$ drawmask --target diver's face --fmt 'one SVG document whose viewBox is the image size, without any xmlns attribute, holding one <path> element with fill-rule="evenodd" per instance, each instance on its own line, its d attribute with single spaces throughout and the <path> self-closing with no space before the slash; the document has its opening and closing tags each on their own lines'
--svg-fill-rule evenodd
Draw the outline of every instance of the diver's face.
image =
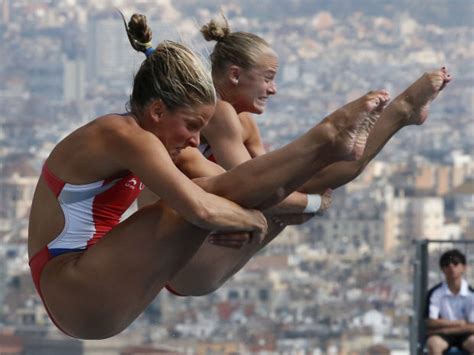
<svg viewBox="0 0 474 355">
<path fill-rule="evenodd" d="M 197 147 L 200 142 L 200 132 L 207 124 L 214 113 L 215 105 L 200 105 L 192 108 L 179 108 L 171 111 L 167 109 L 163 110 L 160 119 L 157 123 L 156 134 L 165 146 L 173 160 L 177 158 L 181 151 L 187 147 Z"/>
<path fill-rule="evenodd" d="M 249 112 L 259 114 L 263 113 L 266 107 L 266 104 L 269 97 L 276 94 L 277 90 L 275 80 L 278 67 L 278 59 L 275 53 L 269 51 L 269 52 L 261 54 L 256 66 L 248 70 L 244 69 L 241 70 L 238 80 L 237 88 L 238 92 L 236 104 L 239 112 Z"/>
</svg>

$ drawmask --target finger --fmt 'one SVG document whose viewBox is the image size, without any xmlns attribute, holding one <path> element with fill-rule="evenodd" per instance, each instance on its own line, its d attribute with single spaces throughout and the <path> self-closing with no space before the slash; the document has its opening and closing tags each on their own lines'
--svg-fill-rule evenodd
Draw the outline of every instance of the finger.
<svg viewBox="0 0 474 355">
<path fill-rule="evenodd" d="M 230 239 L 223 239 L 218 238 L 214 239 L 209 239 L 209 243 L 216 245 L 223 245 L 238 246 L 242 246 L 248 244 L 250 244 L 250 239 L 238 239 L 234 240 Z"/>
<path fill-rule="evenodd" d="M 250 238 L 251 233 L 246 232 L 244 233 L 235 233 L 217 234 L 211 235 L 210 234 L 209 239 L 232 240 L 246 240 Z"/>
<path fill-rule="evenodd" d="M 252 232 L 243 231 L 241 232 L 214 232 L 209 235 L 209 238 L 237 238 L 248 237 L 251 233 Z"/>
<path fill-rule="evenodd" d="M 271 220 L 273 223 L 278 225 L 278 224 L 282 223 L 280 218 L 274 217 L 274 215 L 271 219 Z"/>
<path fill-rule="evenodd" d="M 220 241 L 209 241 L 209 243 L 217 247 L 221 247 L 235 249 L 240 249 L 244 247 L 247 243 L 238 242 Z"/>
</svg>

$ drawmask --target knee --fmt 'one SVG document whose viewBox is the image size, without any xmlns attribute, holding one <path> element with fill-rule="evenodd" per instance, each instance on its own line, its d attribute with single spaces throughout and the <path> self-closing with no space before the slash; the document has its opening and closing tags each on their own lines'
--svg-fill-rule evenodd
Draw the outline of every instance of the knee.
<svg viewBox="0 0 474 355">
<path fill-rule="evenodd" d="M 446 341 L 444 341 L 441 337 L 437 335 L 434 335 L 429 337 L 426 344 L 429 352 L 429 354 L 437 354 L 447 349 L 448 345 Z"/>
<path fill-rule="evenodd" d="M 468 351 L 470 352 L 468 353 L 474 353 L 474 335 L 471 335 L 463 344 L 463 348 Z"/>
</svg>

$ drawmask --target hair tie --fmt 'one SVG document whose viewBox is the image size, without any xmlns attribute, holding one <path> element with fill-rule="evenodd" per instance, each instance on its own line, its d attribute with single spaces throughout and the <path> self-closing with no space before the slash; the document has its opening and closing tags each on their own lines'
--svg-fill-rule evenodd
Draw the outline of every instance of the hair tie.
<svg viewBox="0 0 474 355">
<path fill-rule="evenodd" d="M 148 57 L 153 53 L 155 49 L 153 48 L 152 43 L 151 41 L 144 43 L 137 40 L 134 40 L 134 42 L 138 45 L 146 48 L 145 52 L 146 57 Z"/>
<path fill-rule="evenodd" d="M 146 51 L 144 52 L 147 58 L 156 50 L 152 47 L 147 47 Z"/>
</svg>

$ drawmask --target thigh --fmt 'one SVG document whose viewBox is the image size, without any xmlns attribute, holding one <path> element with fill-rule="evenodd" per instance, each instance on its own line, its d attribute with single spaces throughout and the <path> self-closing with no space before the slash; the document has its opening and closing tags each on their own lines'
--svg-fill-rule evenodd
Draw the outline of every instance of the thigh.
<svg viewBox="0 0 474 355">
<path fill-rule="evenodd" d="M 440 335 L 443 339 L 448 345 L 448 347 L 456 347 L 461 348 L 463 344 L 463 342 L 469 338 L 469 334 L 462 333 L 464 334 L 446 334 Z"/>
<path fill-rule="evenodd" d="M 184 267 L 171 279 L 169 283 L 172 288 L 181 295 L 198 296 L 208 294 L 214 291 L 245 266 L 252 257 L 265 246 L 273 240 L 284 228 L 276 225 L 269 219 L 269 229 L 264 241 L 260 244 L 255 240 L 239 249 L 234 249 L 217 246 L 204 242 L 201 246 L 198 251 Z M 196 274 L 202 275 L 196 279 Z"/>
<path fill-rule="evenodd" d="M 141 209 L 129 218 L 117 226 L 95 245 L 81 254 L 61 255 L 51 260 L 46 266 L 41 277 L 41 288 L 45 303 L 57 323 L 69 334 L 82 338 L 104 338 L 118 333 L 130 324 L 146 307 L 166 283 L 196 253 L 206 236 L 206 232 L 186 222 L 172 210 L 161 204 L 156 204 Z"/>
</svg>

